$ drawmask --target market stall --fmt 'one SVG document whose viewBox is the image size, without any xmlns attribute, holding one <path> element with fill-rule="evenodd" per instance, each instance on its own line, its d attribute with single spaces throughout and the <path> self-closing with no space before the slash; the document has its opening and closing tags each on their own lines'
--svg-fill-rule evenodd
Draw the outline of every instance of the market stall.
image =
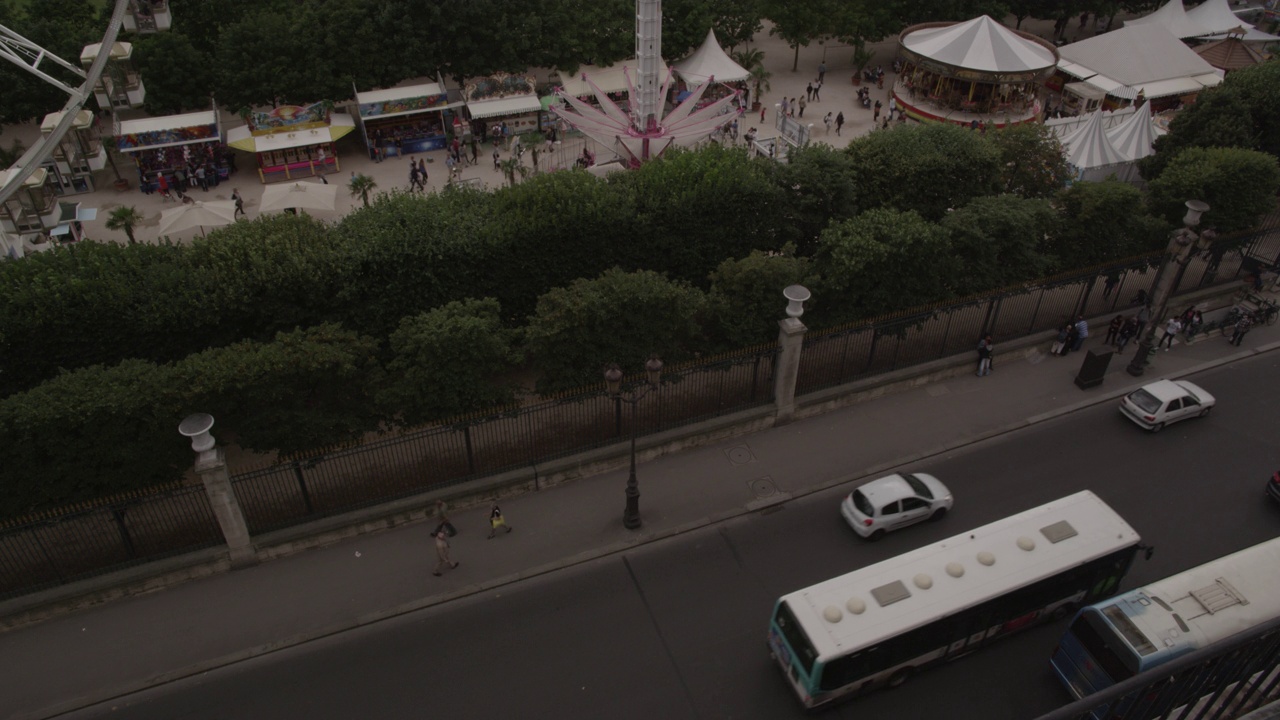
<svg viewBox="0 0 1280 720">
<path fill-rule="evenodd" d="M 505 128 L 507 137 L 539 129 L 542 104 L 536 93 L 535 81 L 532 77 L 500 73 L 487 77 L 474 79 L 464 86 L 463 97 L 472 122 L 472 129 L 482 138 L 490 138 L 495 136 L 494 128 Z"/>
<path fill-rule="evenodd" d="M 212 186 L 227 179 L 234 168 L 234 160 L 224 144 L 220 122 L 216 109 L 207 111 L 160 117 L 120 121 L 115 131 L 117 149 L 133 158 L 138 171 L 140 187 L 145 193 L 153 190 L 160 173 L 171 177 L 180 172 L 185 178 L 195 178 L 201 173 Z"/>
<path fill-rule="evenodd" d="M 336 140 L 355 130 L 355 122 L 351 114 L 331 112 L 331 102 L 324 101 L 305 106 L 280 106 L 267 111 L 249 111 L 244 114 L 247 124 L 227 132 L 227 146 L 255 154 L 260 178 L 263 183 L 321 175 L 341 170 L 334 146 Z"/>
<path fill-rule="evenodd" d="M 386 157 L 399 156 L 442 149 L 448 144 L 448 134 L 456 115 L 453 108 L 462 103 L 449 104 L 447 92 L 439 82 L 366 92 L 356 94 L 358 110 L 357 121 L 371 158 L 378 160 Z"/>
</svg>

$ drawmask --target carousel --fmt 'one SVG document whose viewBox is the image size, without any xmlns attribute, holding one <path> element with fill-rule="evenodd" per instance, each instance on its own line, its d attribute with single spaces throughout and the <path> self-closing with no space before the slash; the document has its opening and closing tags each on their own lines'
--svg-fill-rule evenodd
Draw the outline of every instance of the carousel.
<svg viewBox="0 0 1280 720">
<path fill-rule="evenodd" d="M 985 15 L 962 23 L 924 23 L 907 28 L 899 35 L 899 52 L 906 61 L 891 92 L 897 103 L 909 117 L 922 121 L 947 122 L 973 127 L 1000 127 L 1038 120 L 1041 108 L 1039 94 L 1043 82 L 1053 74 L 1059 59 L 1056 49 L 1049 43 L 1029 33 L 1009 29 Z"/>
</svg>

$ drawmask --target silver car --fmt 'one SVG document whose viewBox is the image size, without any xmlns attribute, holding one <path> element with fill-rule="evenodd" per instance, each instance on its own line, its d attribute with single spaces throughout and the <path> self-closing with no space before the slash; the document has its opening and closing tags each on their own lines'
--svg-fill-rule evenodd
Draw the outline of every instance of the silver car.
<svg viewBox="0 0 1280 720">
<path fill-rule="evenodd" d="M 849 494 L 842 503 L 841 512 L 845 520 L 859 535 L 872 541 L 880 539 L 886 532 L 926 520 L 939 520 L 953 507 L 953 497 L 948 488 L 934 476 L 922 473 L 909 473 L 886 476 L 862 485 Z"/>
<path fill-rule="evenodd" d="M 1194 417 L 1204 417 L 1209 415 L 1216 402 L 1214 397 L 1202 388 L 1188 381 L 1159 380 L 1128 394 L 1121 402 L 1120 411 L 1134 423 L 1152 432 L 1159 432 L 1167 424 Z"/>
</svg>

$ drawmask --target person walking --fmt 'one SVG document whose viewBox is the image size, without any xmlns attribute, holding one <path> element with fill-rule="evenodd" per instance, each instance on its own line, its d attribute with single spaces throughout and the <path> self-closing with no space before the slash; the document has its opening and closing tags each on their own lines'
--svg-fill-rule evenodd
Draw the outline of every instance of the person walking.
<svg viewBox="0 0 1280 720">
<path fill-rule="evenodd" d="M 845 119 L 842 111 L 837 114 L 835 121 L 837 136 L 841 136 L 841 129 L 845 121 Z"/>
<path fill-rule="evenodd" d="M 495 146 L 493 153 L 493 165 L 495 171 L 501 171 L 500 162 L 500 153 L 498 147 Z"/>
<path fill-rule="evenodd" d="M 433 535 L 443 530 L 448 538 L 456 535 L 458 531 L 451 521 L 447 514 L 447 506 L 444 500 L 437 500 L 436 507 L 437 516 L 440 521 Z"/>
<path fill-rule="evenodd" d="M 880 100 L 876 100 L 873 107 L 873 122 L 878 122 L 882 107 Z"/>
<path fill-rule="evenodd" d="M 1146 325 L 1150 321 L 1151 315 L 1151 311 L 1149 306 L 1144 305 L 1139 311 L 1136 317 L 1137 329 L 1135 336 L 1142 333 Z"/>
<path fill-rule="evenodd" d="M 414 158 L 410 158 L 409 185 L 410 183 L 409 189 L 411 193 L 416 189 L 422 189 L 421 181 L 419 177 L 417 164 Z"/>
<path fill-rule="evenodd" d="M 760 110 L 760 121 L 762 124 L 765 122 L 766 118 L 767 105 L 762 103 Z"/>
<path fill-rule="evenodd" d="M 506 523 L 504 516 L 498 506 L 495 502 L 491 507 L 489 518 L 491 529 L 488 535 L 489 539 L 493 538 L 497 533 L 500 528 L 504 529 L 506 533 L 510 533 L 513 528 Z"/>
<path fill-rule="evenodd" d="M 1108 328 L 1108 332 L 1104 341 L 1105 345 L 1110 346 L 1114 345 L 1124 324 L 1124 320 L 1122 315 L 1116 315 L 1110 323 Z"/>
<path fill-rule="evenodd" d="M 820 84 L 824 81 L 825 73 L 827 69 L 824 62 L 820 62 L 818 69 L 818 83 Z"/>
<path fill-rule="evenodd" d="M 1125 321 L 1117 337 L 1116 350 L 1117 354 L 1122 353 L 1127 344 L 1138 333 L 1138 326 L 1135 316 L 1130 316 Z"/>
<path fill-rule="evenodd" d="M 195 176 L 198 184 L 202 191 L 207 192 L 209 187 L 204 166 L 202 165 L 195 168 Z"/>
<path fill-rule="evenodd" d="M 167 202 L 172 200 L 169 190 L 169 184 L 165 174 L 162 172 L 157 175 L 157 189 L 162 198 L 162 202 Z"/>
<path fill-rule="evenodd" d="M 448 173 L 448 182 L 453 182 L 456 173 L 457 165 L 454 155 L 447 153 L 445 162 Z"/>
<path fill-rule="evenodd" d="M 1089 334 L 1088 329 L 1088 324 L 1083 315 L 1079 315 L 1075 327 L 1077 336 L 1072 346 L 1072 350 L 1076 351 L 1080 350 L 1084 342 L 1087 338 Z"/>
<path fill-rule="evenodd" d="M 826 127 L 826 134 L 829 135 L 834 121 L 833 113 L 829 111 L 823 118 L 823 122 Z"/>
<path fill-rule="evenodd" d="M 245 213 L 243 200 L 237 188 L 233 189 L 231 197 L 235 205 L 235 210 L 233 214 L 233 218 L 238 215 L 244 215 L 247 219 L 247 214 Z"/>
<path fill-rule="evenodd" d="M 453 569 L 458 567 L 460 563 L 451 559 L 450 554 L 450 545 L 447 538 L 447 534 L 444 528 L 440 528 L 434 533 L 436 551 L 438 562 L 432 574 L 438 577 L 442 575 L 442 571 L 446 568 Z"/>
<path fill-rule="evenodd" d="M 811 81 L 806 88 L 806 101 L 812 101 L 813 97 L 813 84 Z"/>
<path fill-rule="evenodd" d="M 823 83 L 819 80 L 814 86 L 813 95 L 813 102 L 820 102 L 820 91 Z"/>
<path fill-rule="evenodd" d="M 1169 351 L 1174 339 L 1181 329 L 1181 323 L 1176 316 L 1168 319 L 1164 330 L 1164 334 L 1157 343 L 1156 347 L 1159 348 L 1161 344 L 1165 344 L 1165 351 Z"/>
<path fill-rule="evenodd" d="M 804 98 L 800 98 L 798 101 L 798 106 L 799 110 L 798 113 L 798 117 L 803 118 L 805 110 L 807 106 L 807 100 Z"/>
<path fill-rule="evenodd" d="M 993 342 L 991 334 L 987 334 L 980 339 L 977 349 L 979 359 L 978 364 L 977 376 L 982 377 L 990 374 L 991 370 L 993 347 Z"/>
<path fill-rule="evenodd" d="M 1239 347 L 1247 333 L 1253 325 L 1253 320 L 1250 314 L 1246 314 L 1235 324 L 1230 344 Z"/>
</svg>

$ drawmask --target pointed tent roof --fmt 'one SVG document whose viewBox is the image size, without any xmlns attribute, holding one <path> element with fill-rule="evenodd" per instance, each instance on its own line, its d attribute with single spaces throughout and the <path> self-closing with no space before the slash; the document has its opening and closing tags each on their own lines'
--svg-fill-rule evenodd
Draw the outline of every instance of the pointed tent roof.
<svg viewBox="0 0 1280 720">
<path fill-rule="evenodd" d="M 989 72 L 1026 72 L 1046 69 L 1056 64 L 1057 60 L 1052 50 L 1024 37 L 985 15 L 965 22 L 941 27 L 929 27 L 907 32 L 901 38 L 901 45 L 908 50 L 938 62 L 960 68 Z"/>
<path fill-rule="evenodd" d="M 1171 0 L 1151 14 L 1124 22 L 1126 27 L 1141 25 L 1154 24 L 1163 27 L 1179 39 L 1195 37 L 1212 33 L 1213 31 L 1188 17 L 1183 4 L 1182 0 Z"/>
<path fill-rule="evenodd" d="M 1120 155 L 1130 161 L 1137 160 L 1155 153 L 1153 145 L 1156 135 L 1151 116 L 1150 103 L 1145 103 L 1122 123 L 1106 132 L 1107 138 Z"/>
<path fill-rule="evenodd" d="M 1153 24 L 1133 25 L 1126 24 L 1123 28 L 1067 45 L 1058 50 L 1062 60 L 1060 67 L 1105 90 L 1112 96 L 1133 97 L 1141 90 L 1148 99 L 1195 92 L 1221 83 L 1222 78 L 1218 71 L 1160 25 Z"/>
<path fill-rule="evenodd" d="M 1193 22 L 1206 30 L 1208 34 L 1224 33 L 1237 27 L 1241 27 L 1247 30 L 1255 26 L 1242 20 L 1231 11 L 1228 0 L 1207 0 L 1194 8 L 1185 12 L 1186 17 Z"/>
<path fill-rule="evenodd" d="M 1061 141 L 1066 151 L 1066 158 L 1069 163 L 1083 170 L 1124 163 L 1127 159 L 1112 145 L 1105 132 L 1102 120 L 1102 111 L 1098 110 L 1081 127 Z"/>
<path fill-rule="evenodd" d="M 750 73 L 729 57 L 719 44 L 712 29 L 708 33 L 704 43 L 689 57 L 675 64 L 673 68 L 689 86 L 697 86 L 713 78 L 719 82 L 731 82 L 744 80 L 750 77 Z"/>
<path fill-rule="evenodd" d="M 1213 66 L 1226 71 L 1241 69 L 1263 62 L 1263 56 L 1251 47 L 1240 36 L 1233 36 L 1225 39 L 1209 43 L 1193 48 L 1195 52 Z"/>
</svg>

